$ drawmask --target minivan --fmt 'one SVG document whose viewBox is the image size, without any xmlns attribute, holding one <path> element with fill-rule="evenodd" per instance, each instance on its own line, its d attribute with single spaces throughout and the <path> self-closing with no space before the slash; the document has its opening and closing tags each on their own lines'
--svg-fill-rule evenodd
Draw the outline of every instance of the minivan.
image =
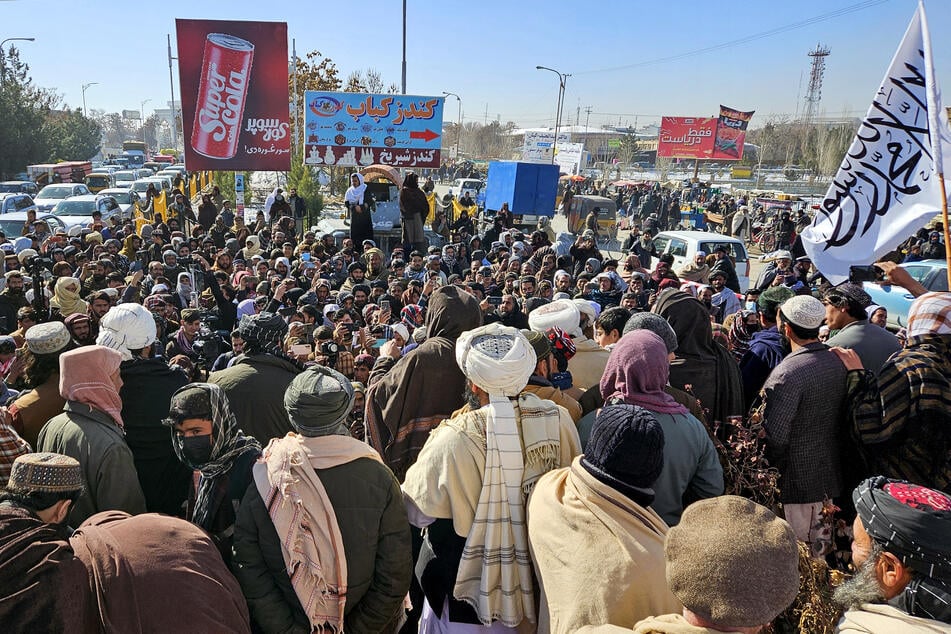
<svg viewBox="0 0 951 634">
<path fill-rule="evenodd" d="M 654 246 L 658 255 L 668 253 L 673 256 L 674 262 L 671 268 L 675 272 L 687 264 L 693 262 L 697 252 L 702 251 L 709 255 L 713 254 L 716 249 L 721 246 L 725 246 L 734 264 L 739 282 L 741 293 L 745 293 L 749 288 L 750 260 L 744 244 L 739 239 L 715 233 L 696 231 L 665 231 L 657 234 L 653 241 Z M 656 256 L 652 261 L 651 267 L 655 268 L 657 261 Z"/>
</svg>

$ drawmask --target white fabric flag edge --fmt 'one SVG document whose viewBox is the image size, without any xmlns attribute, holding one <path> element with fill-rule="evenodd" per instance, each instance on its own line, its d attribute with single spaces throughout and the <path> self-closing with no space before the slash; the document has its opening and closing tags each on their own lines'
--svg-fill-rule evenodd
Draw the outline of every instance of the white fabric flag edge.
<svg viewBox="0 0 951 634">
<path fill-rule="evenodd" d="M 818 212 L 812 224 L 802 232 L 803 247 L 818 269 L 834 284 L 847 281 L 850 265 L 871 263 L 895 248 L 910 235 L 925 225 L 941 208 L 936 166 L 943 163 L 941 154 L 951 151 L 951 138 L 946 111 L 940 105 L 940 92 L 934 78 L 929 39 L 925 34 L 926 22 L 923 6 L 919 4 L 852 143 L 823 202 L 825 209 Z M 843 219 L 843 205 L 837 204 L 836 197 L 846 202 L 852 216 L 852 235 L 859 218 L 872 207 L 862 189 L 867 183 L 858 183 L 853 172 L 862 168 L 863 164 L 853 165 L 850 159 L 866 157 L 876 152 L 886 155 L 886 141 L 871 145 L 861 137 L 862 132 L 879 131 L 868 120 L 879 120 L 882 115 L 877 99 L 893 86 L 895 78 L 904 79 L 909 64 L 917 70 L 916 63 L 923 66 L 924 87 L 920 96 L 926 104 L 930 135 L 922 135 L 921 145 L 927 143 L 932 159 L 925 156 L 913 171 L 922 177 L 927 171 L 929 178 L 922 178 L 921 190 L 897 202 L 889 195 L 890 202 L 886 211 L 875 218 L 860 236 L 849 235 L 844 245 L 829 242 L 838 238 L 839 224 Z M 868 182 L 874 196 L 879 195 L 874 183 Z M 866 198 L 860 205 L 855 195 Z"/>
</svg>

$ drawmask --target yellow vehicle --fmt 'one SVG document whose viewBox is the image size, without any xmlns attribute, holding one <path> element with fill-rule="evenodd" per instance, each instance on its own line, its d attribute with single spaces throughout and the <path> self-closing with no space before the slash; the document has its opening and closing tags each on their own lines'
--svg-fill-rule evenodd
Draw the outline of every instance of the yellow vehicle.
<svg viewBox="0 0 951 634">
<path fill-rule="evenodd" d="M 607 236 L 612 240 L 616 238 L 617 228 L 617 209 L 615 201 L 607 197 L 584 195 L 575 195 L 571 200 L 568 212 L 568 228 L 570 232 L 577 235 L 583 232 L 585 228 L 585 220 L 590 212 L 598 208 L 598 221 L 599 233 L 602 237 Z"/>
<path fill-rule="evenodd" d="M 111 172 L 93 172 L 85 177 L 85 183 L 92 193 L 98 193 L 103 190 L 115 187 L 115 178 Z"/>
</svg>

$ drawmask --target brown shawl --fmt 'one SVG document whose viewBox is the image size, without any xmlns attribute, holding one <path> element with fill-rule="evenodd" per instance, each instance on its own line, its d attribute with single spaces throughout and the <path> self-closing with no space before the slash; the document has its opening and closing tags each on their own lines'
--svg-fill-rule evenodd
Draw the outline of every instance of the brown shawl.
<svg viewBox="0 0 951 634">
<path fill-rule="evenodd" d="M 92 589 L 94 609 L 98 611 L 104 631 L 128 634 L 171 631 L 208 632 L 250 632 L 248 609 L 240 587 L 224 563 L 214 543 L 201 529 L 184 520 L 157 514 L 129 515 L 119 511 L 107 511 L 89 517 L 69 539 L 77 555 L 88 567 L 88 582 Z"/>
<path fill-rule="evenodd" d="M 454 286 L 442 286 L 430 296 L 426 318 L 427 338 L 423 344 L 397 362 L 387 374 L 371 387 L 367 395 L 366 418 L 367 440 L 379 453 L 401 483 L 406 471 L 415 461 L 431 430 L 464 404 L 465 378 L 455 361 L 455 341 L 462 332 L 482 325 L 482 312 L 475 298 Z"/>
<path fill-rule="evenodd" d="M 0 578 L 3 582 L 0 586 L 0 621 L 5 632 L 76 632 L 95 631 L 98 627 L 90 608 L 90 597 L 85 566 L 75 555 L 66 538 L 67 534 L 65 527 L 45 523 L 26 510 L 10 503 L 2 503 L 0 507 Z"/>
</svg>

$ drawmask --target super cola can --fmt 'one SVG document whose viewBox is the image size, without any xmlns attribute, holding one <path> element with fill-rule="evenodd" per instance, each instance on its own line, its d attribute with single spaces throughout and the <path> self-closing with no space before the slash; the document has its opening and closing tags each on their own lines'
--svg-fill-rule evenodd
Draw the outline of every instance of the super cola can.
<svg viewBox="0 0 951 634">
<path fill-rule="evenodd" d="M 252 43 L 232 35 L 220 33 L 210 33 L 206 38 L 193 128 L 191 138 L 191 146 L 197 152 L 210 158 L 221 159 L 232 159 L 237 152 L 243 114 L 246 103 L 254 50 Z"/>
</svg>

